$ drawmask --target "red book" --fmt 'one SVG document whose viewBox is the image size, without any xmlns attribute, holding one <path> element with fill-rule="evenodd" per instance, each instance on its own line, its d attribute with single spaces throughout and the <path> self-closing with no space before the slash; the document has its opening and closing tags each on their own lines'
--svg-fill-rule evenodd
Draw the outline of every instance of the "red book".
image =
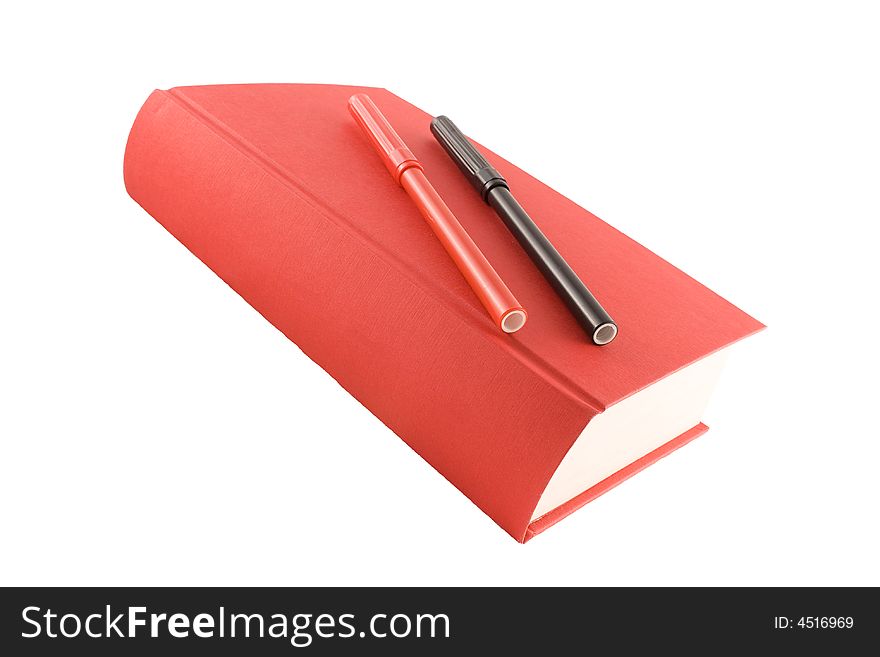
<svg viewBox="0 0 880 657">
<path fill-rule="evenodd" d="M 523 542 L 705 430 L 700 417 L 730 344 L 761 329 L 763 325 L 633 240 L 485 148 L 476 145 L 510 183 L 522 205 L 619 324 L 620 335 L 606 347 L 592 346 L 575 320 L 489 206 L 485 205 L 430 133 L 431 116 L 385 90 L 345 86 L 280 84 L 189 87 L 153 92 L 140 112 L 131 131 L 125 154 L 125 184 L 130 195 L 180 241 L 514 538 Z M 530 315 L 526 327 L 513 335 L 498 331 L 409 198 L 387 173 L 347 110 L 349 96 L 367 91 L 420 161 L 434 186 Z"/>
</svg>

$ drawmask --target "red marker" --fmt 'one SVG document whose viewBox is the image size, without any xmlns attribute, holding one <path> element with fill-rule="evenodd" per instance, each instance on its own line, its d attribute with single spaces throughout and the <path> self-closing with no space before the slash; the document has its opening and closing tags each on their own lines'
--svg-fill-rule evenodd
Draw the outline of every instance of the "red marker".
<svg viewBox="0 0 880 657">
<path fill-rule="evenodd" d="M 365 94 L 356 94 L 349 99 L 349 108 L 355 120 L 367 136 L 392 176 L 407 192 L 494 322 L 503 332 L 512 333 L 523 327 L 528 315 L 425 176 L 423 167 L 369 97 Z"/>
</svg>

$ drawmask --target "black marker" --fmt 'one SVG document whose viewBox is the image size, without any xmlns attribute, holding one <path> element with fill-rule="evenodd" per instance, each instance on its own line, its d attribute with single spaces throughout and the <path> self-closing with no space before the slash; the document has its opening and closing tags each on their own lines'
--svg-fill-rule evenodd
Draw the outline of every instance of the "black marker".
<svg viewBox="0 0 880 657">
<path fill-rule="evenodd" d="M 512 195 L 506 181 L 474 147 L 450 119 L 440 115 L 431 121 L 431 132 L 489 205 L 493 208 L 533 261 L 566 304 L 573 315 L 589 335 L 595 345 L 604 345 L 610 343 L 618 333 L 617 325 Z"/>
</svg>

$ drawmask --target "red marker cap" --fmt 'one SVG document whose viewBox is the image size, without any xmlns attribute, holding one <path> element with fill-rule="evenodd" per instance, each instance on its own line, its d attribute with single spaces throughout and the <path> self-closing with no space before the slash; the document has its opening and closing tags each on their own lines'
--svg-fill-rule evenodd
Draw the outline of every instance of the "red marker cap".
<svg viewBox="0 0 880 657">
<path fill-rule="evenodd" d="M 355 120 L 369 138 L 374 148 L 393 177 L 400 184 L 401 174 L 410 167 L 424 168 L 409 149 L 368 95 L 361 93 L 352 96 L 349 100 L 349 109 Z"/>
</svg>

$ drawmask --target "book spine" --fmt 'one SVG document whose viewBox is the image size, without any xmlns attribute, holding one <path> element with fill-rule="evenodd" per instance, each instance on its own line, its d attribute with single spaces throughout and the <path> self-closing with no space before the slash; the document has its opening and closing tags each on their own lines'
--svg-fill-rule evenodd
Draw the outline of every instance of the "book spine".
<svg viewBox="0 0 880 657">
<path fill-rule="evenodd" d="M 125 154 L 124 173 L 127 192 L 164 227 L 418 453 L 517 540 L 525 540 L 531 514 L 556 467 L 595 411 L 565 394 L 555 385 L 423 288 L 352 231 L 348 231 L 281 175 L 270 170 L 232 136 L 197 114 L 167 92 L 156 91 L 146 102 L 133 126 Z"/>
</svg>

